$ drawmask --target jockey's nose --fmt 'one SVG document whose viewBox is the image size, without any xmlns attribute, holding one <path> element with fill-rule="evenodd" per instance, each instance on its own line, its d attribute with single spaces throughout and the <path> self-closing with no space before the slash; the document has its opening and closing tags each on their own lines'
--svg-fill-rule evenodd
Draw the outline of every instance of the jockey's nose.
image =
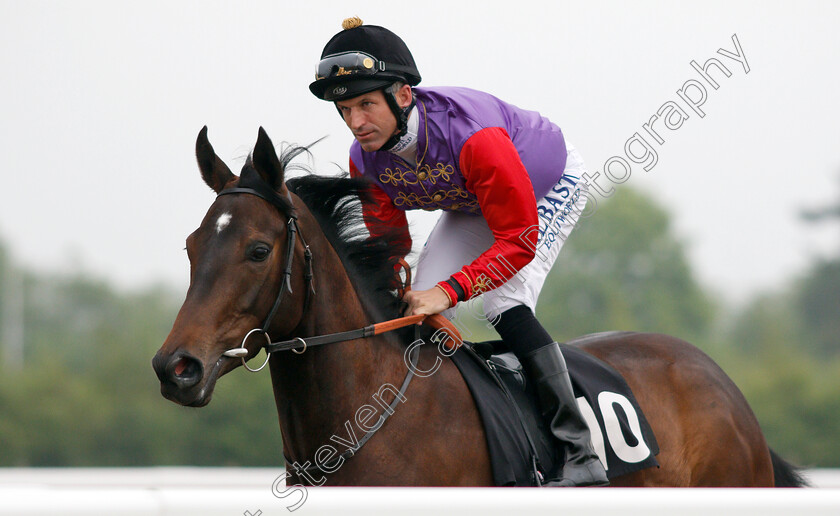
<svg viewBox="0 0 840 516">
<path fill-rule="evenodd" d="M 361 109 L 356 109 L 350 108 L 347 112 L 345 116 L 345 120 L 348 126 L 351 130 L 355 131 L 361 128 L 367 122 L 367 118 Z"/>
<path fill-rule="evenodd" d="M 173 384 L 180 389 L 187 389 L 195 385 L 200 382 L 203 376 L 203 365 L 199 360 L 186 353 L 181 352 L 177 352 L 171 355 L 163 355 L 159 352 L 155 356 L 152 361 L 153 368 L 162 384 L 169 383 Z"/>
</svg>

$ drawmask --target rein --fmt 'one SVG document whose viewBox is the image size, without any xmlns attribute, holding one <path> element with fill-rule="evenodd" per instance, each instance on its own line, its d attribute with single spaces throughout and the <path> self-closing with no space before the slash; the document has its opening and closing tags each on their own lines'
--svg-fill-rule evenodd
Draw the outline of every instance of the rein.
<svg viewBox="0 0 840 516">
<path fill-rule="evenodd" d="M 425 323 L 433 328 L 445 331 L 449 338 L 453 340 L 453 344 L 446 346 L 448 350 L 454 351 L 462 342 L 459 331 L 444 317 L 438 314 L 430 315 L 420 314 L 393 319 L 354 330 L 312 337 L 305 339 L 299 337 L 289 340 L 267 344 L 265 348 L 268 353 L 273 352 L 290 350 L 296 353 L 302 353 L 310 347 L 375 336 L 411 325 Z M 406 276 L 404 281 L 400 279 L 401 287 L 397 290 L 401 299 L 411 287 L 411 268 L 404 259 L 400 259 L 398 264 Z"/>
<path fill-rule="evenodd" d="M 353 330 L 312 337 L 305 339 L 298 337 L 290 340 L 266 344 L 265 349 L 268 353 L 289 350 L 298 353 L 302 353 L 310 347 L 370 337 L 422 322 L 427 316 L 422 314 L 395 319 Z"/>
</svg>

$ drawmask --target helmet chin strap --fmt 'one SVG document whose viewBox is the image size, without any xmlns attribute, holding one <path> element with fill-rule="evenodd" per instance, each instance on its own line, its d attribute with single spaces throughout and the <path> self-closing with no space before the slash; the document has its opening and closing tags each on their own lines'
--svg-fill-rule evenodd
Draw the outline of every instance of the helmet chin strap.
<svg viewBox="0 0 840 516">
<path fill-rule="evenodd" d="M 406 134 L 408 125 L 408 117 L 415 104 L 415 100 L 412 91 L 412 96 L 410 104 L 404 108 L 400 107 L 389 86 L 382 90 L 388 104 L 397 121 L 397 128 L 395 134 L 388 140 L 384 143 L 382 147 L 377 150 L 385 151 L 390 149 L 399 142 L 400 138 Z"/>
<path fill-rule="evenodd" d="M 390 149 L 399 142 L 400 138 L 405 135 L 407 131 L 409 114 L 416 104 L 413 93 L 410 104 L 404 108 L 400 107 L 396 100 L 395 96 L 390 90 L 390 85 L 381 90 L 385 97 L 386 101 L 397 121 L 397 126 L 395 134 L 380 147 L 377 151 L 386 151 Z M 338 113 L 343 119 L 343 115 L 337 102 L 332 102 L 336 108 Z"/>
</svg>

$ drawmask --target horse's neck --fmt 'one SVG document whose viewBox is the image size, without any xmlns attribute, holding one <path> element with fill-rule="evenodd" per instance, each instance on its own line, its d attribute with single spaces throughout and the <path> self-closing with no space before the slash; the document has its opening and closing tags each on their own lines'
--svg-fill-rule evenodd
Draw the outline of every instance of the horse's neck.
<svg viewBox="0 0 840 516">
<path fill-rule="evenodd" d="M 333 436 L 352 441 L 353 436 L 347 434 L 346 421 L 357 430 L 356 438 L 361 438 L 355 420 L 356 411 L 367 404 L 379 409 L 374 396 L 387 384 L 399 386 L 406 371 L 400 347 L 381 337 L 372 337 L 312 348 L 299 355 L 287 352 L 280 356 L 273 357 L 270 364 L 273 384 L 285 449 L 292 460 L 311 460 L 317 448 L 330 443 Z M 339 258 L 322 233 L 306 235 L 314 256 L 313 267 L 316 292 L 295 336 L 321 335 L 361 328 L 370 324 L 363 306 Z"/>
</svg>

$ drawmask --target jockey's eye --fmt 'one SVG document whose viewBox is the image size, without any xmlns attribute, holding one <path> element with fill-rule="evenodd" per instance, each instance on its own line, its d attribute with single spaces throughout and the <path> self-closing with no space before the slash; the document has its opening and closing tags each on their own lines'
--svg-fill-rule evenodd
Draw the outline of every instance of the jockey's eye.
<svg viewBox="0 0 840 516">
<path fill-rule="evenodd" d="M 267 245 L 263 243 L 258 243 L 251 246 L 250 247 L 247 253 L 248 259 L 252 261 L 259 262 L 263 261 L 269 256 L 271 252 L 271 248 Z"/>
</svg>

